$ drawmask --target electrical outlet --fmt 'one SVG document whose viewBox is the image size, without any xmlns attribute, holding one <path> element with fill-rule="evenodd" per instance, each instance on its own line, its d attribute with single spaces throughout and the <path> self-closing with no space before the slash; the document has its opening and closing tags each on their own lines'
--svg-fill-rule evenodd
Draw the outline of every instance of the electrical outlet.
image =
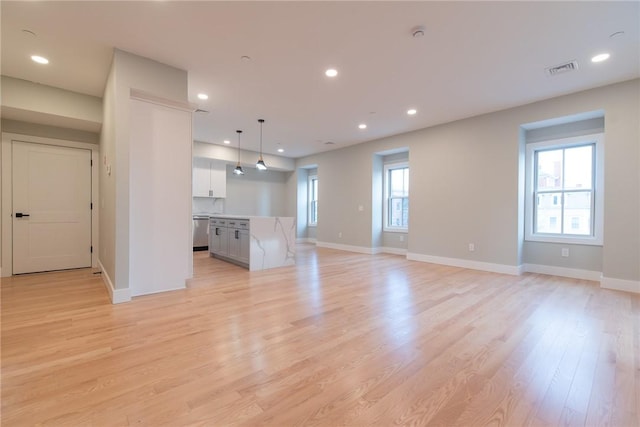
<svg viewBox="0 0 640 427">
<path fill-rule="evenodd" d="M 567 248 L 562 248 L 561 251 L 561 256 L 564 257 L 569 257 L 569 249 Z"/>
<path fill-rule="evenodd" d="M 342 238 L 342 232 L 339 232 L 338 234 L 338 238 Z"/>
<path fill-rule="evenodd" d="M 403 242 L 404 240 L 404 235 L 401 234 L 399 237 L 400 242 Z"/>
<path fill-rule="evenodd" d="M 475 251 L 475 244 L 473 243 L 469 243 L 468 246 L 468 250 L 472 252 Z"/>
</svg>

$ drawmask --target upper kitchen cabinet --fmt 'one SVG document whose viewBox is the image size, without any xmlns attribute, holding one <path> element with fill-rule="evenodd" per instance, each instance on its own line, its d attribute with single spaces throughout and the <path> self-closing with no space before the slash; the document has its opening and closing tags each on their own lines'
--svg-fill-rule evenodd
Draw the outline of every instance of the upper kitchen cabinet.
<svg viewBox="0 0 640 427">
<path fill-rule="evenodd" d="M 222 198 L 226 198 L 226 166 L 224 162 L 206 158 L 201 158 L 195 157 L 193 161 L 193 197 L 201 197 Z"/>
</svg>

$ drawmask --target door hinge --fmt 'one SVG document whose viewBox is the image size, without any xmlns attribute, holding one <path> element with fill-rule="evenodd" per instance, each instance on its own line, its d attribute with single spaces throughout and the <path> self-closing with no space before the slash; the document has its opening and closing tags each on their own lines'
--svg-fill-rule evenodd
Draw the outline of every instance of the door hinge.
<svg viewBox="0 0 640 427">
<path fill-rule="evenodd" d="M 91 201 L 90 206 L 91 211 L 93 208 L 93 204 Z"/>
<path fill-rule="evenodd" d="M 93 253 L 93 246 L 91 246 L 90 249 L 90 253 Z"/>
<path fill-rule="evenodd" d="M 90 159 L 90 166 L 93 166 L 93 161 L 94 160 Z"/>
</svg>

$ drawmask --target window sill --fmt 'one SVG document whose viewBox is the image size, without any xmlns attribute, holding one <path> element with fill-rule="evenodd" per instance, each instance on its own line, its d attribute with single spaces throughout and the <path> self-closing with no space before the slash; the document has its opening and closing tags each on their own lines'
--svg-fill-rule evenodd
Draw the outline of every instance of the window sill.
<svg viewBox="0 0 640 427">
<path fill-rule="evenodd" d="M 583 237 L 585 238 L 577 237 L 551 236 L 530 235 L 525 237 L 525 241 L 548 243 L 571 244 L 585 245 L 598 246 L 603 246 L 602 239 L 591 237 Z"/>
<path fill-rule="evenodd" d="M 383 232 L 400 233 L 408 234 L 408 228 L 383 228 Z"/>
<path fill-rule="evenodd" d="M 313 228 L 317 227 L 317 223 L 312 223 L 314 224 L 309 223 L 308 222 L 307 227 L 311 227 Z"/>
</svg>

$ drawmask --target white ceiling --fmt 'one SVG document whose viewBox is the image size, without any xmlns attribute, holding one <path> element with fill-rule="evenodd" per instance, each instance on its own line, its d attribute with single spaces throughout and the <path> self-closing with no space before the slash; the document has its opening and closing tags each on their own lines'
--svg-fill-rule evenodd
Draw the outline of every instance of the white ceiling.
<svg viewBox="0 0 640 427">
<path fill-rule="evenodd" d="M 185 1 L 109 2 L 92 1 L 70 2 L 1 2 L 2 34 L 1 74 L 102 97 L 114 47 L 189 71 L 189 100 L 210 113 L 194 116 L 194 139 L 219 144 L 226 138 L 237 144 L 236 129 L 243 129 L 242 148 L 258 150 L 258 118 L 264 118 L 264 151 L 275 154 L 279 143 L 289 157 L 298 157 L 616 82 L 640 76 L 640 2 L 266 2 L 189 2 Z M 549 78 L 544 68 L 577 59 L 579 70 Z M 34 52 L 50 58 L 49 66 L 34 64 L 29 58 Z M 604 63 L 592 64 L 589 58 L 606 50 L 612 57 Z M 425 25 L 425 37 L 412 38 L 411 29 L 418 25 Z M 328 67 L 338 68 L 339 75 L 331 80 L 323 74 Z M 207 102 L 196 99 L 199 91 L 209 94 Z M 406 114 L 407 108 L 417 108 L 418 114 L 411 117 Z M 364 131 L 357 128 L 362 121 L 369 126 Z M 623 30 L 622 37 L 609 36 Z M 244 54 L 252 60 L 240 60 Z"/>
</svg>

